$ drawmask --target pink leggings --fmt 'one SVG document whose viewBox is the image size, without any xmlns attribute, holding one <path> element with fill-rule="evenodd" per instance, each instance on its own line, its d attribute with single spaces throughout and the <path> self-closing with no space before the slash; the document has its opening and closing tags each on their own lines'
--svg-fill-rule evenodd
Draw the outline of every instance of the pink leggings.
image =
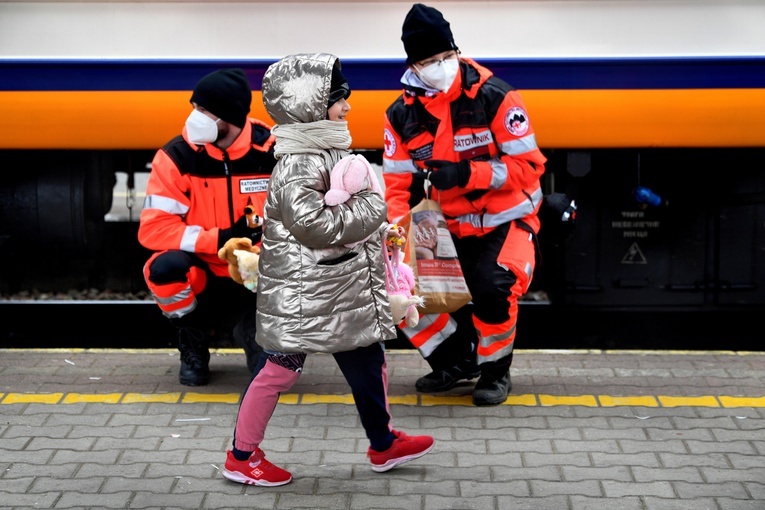
<svg viewBox="0 0 765 510">
<path fill-rule="evenodd" d="M 234 442 L 236 448 L 243 451 L 255 451 L 263 440 L 266 427 L 277 404 L 281 392 L 288 391 L 298 380 L 300 373 L 281 366 L 269 360 L 251 382 L 240 406 Z M 247 424 L 241 427 L 240 424 Z"/>
<path fill-rule="evenodd" d="M 376 343 L 372 345 L 342 352 L 332 354 L 351 389 L 362 425 L 370 442 L 371 447 L 378 451 L 383 451 L 390 447 L 394 437 L 391 431 L 391 419 L 387 394 L 387 366 L 383 344 Z M 240 406 L 234 433 L 234 448 L 247 452 L 255 451 L 263 440 L 266 427 L 278 402 L 280 393 L 289 391 L 298 380 L 305 360 L 305 354 L 268 354 L 264 364 L 251 381 Z M 259 365 L 265 361 L 261 358 Z"/>
</svg>

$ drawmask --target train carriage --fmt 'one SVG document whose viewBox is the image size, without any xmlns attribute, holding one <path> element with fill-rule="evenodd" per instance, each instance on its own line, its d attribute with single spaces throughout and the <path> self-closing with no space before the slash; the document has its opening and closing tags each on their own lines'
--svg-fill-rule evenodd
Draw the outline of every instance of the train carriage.
<svg viewBox="0 0 765 510">
<path fill-rule="evenodd" d="M 544 184 L 546 191 L 572 194 L 579 206 L 575 231 L 559 238 L 543 228 L 543 262 L 534 286 L 553 306 L 643 309 L 655 307 L 703 312 L 713 309 L 757 309 L 765 305 L 765 99 L 765 3 L 740 0 L 557 0 L 462 1 L 427 2 L 446 14 L 463 55 L 476 59 L 522 92 L 549 165 Z M 245 69 L 254 91 L 252 115 L 267 120 L 260 98 L 260 81 L 267 66 L 288 52 L 323 51 L 339 54 L 353 90 L 349 120 L 354 149 L 368 154 L 373 161 L 381 156 L 383 112 L 399 93 L 399 79 L 405 67 L 399 30 L 411 2 L 391 1 L 243 1 L 227 1 L 0 2 L 0 255 L 5 261 L 30 242 L 55 246 L 61 257 L 100 253 L 117 172 L 130 176 L 147 171 L 153 152 L 178 132 L 189 110 L 190 91 L 198 78 L 217 68 L 235 66 Z"/>
</svg>

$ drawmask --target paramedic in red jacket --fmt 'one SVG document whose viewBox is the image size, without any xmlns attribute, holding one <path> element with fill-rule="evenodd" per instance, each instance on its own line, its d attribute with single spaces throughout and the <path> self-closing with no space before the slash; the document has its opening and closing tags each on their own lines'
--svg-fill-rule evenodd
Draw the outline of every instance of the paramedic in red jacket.
<svg viewBox="0 0 765 510">
<path fill-rule="evenodd" d="M 145 281 L 157 305 L 177 329 L 181 363 L 179 374 L 180 383 L 191 386 L 206 385 L 209 380 L 209 334 L 222 323 L 233 330 L 234 338 L 243 345 L 247 355 L 248 368 L 252 370 L 261 350 L 254 341 L 256 295 L 230 278 L 226 262 L 218 259 L 217 250 L 231 237 L 250 237 L 255 244 L 259 242 L 262 229 L 256 220 L 249 222 L 244 210 L 250 208 L 261 218 L 269 178 L 275 162 L 273 155 L 274 139 L 267 124 L 249 117 L 252 95 L 247 76 L 241 69 L 222 69 L 207 75 L 196 84 L 190 100 L 192 109 L 181 135 L 175 137 L 156 153 L 147 185 L 145 201 L 141 214 L 138 236 L 139 242 L 154 253 L 144 266 Z"/>
<path fill-rule="evenodd" d="M 390 222 L 397 222 L 424 198 L 425 177 L 429 175 L 431 198 L 439 201 L 457 248 L 459 259 L 474 301 L 453 314 L 426 315 L 416 327 L 402 330 L 427 361 L 433 371 L 418 380 L 416 387 L 421 393 L 450 390 L 459 380 L 479 378 L 472 393 L 474 405 L 496 405 L 504 402 L 511 387 L 510 373 L 518 313 L 518 299 L 528 290 L 535 267 L 536 239 L 540 224 L 537 214 L 543 199 L 540 181 L 546 160 L 537 146 L 535 133 L 520 93 L 472 59 L 461 57 L 448 23 L 437 9 L 415 3 L 403 22 L 402 36 L 408 68 L 402 76 L 403 92 L 385 112 L 383 171 Z"/>
</svg>

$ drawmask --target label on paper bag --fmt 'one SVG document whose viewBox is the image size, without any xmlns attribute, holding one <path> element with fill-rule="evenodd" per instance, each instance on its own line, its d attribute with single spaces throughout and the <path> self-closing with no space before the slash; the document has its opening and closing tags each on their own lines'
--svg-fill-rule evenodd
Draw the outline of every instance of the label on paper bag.
<svg viewBox="0 0 765 510">
<path fill-rule="evenodd" d="M 456 259 L 457 255 L 456 250 L 452 241 L 450 233 L 447 228 L 437 228 L 437 238 L 438 240 L 436 250 L 436 257 L 440 259 Z"/>
</svg>

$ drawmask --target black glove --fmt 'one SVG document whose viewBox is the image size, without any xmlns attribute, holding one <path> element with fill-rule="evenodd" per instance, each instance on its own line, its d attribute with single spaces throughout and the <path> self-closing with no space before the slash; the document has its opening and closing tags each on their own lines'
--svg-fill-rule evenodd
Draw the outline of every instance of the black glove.
<svg viewBox="0 0 765 510">
<path fill-rule="evenodd" d="M 425 163 L 426 167 L 434 169 L 429 176 L 429 180 L 434 187 L 439 190 L 447 190 L 458 186 L 463 187 L 468 183 L 471 173 L 470 160 L 463 160 L 457 163 L 443 160 L 427 160 Z"/>
<path fill-rule="evenodd" d="M 250 239 L 254 245 L 262 239 L 262 225 L 255 228 L 248 227 L 246 215 L 242 215 L 231 228 L 225 229 L 219 229 L 218 244 L 219 250 L 230 238 L 250 238 Z"/>
<path fill-rule="evenodd" d="M 575 228 L 577 208 L 576 202 L 568 195 L 564 193 L 552 193 L 544 196 L 543 202 L 539 212 L 539 218 L 541 222 L 540 239 L 546 243 L 550 243 L 554 246 L 559 247 L 574 232 Z"/>
<path fill-rule="evenodd" d="M 577 207 L 575 201 L 567 195 L 563 193 L 552 193 L 544 196 L 543 209 L 549 209 L 549 215 L 551 215 L 553 219 L 564 222 L 574 222 L 576 218 L 576 211 Z"/>
<path fill-rule="evenodd" d="M 430 197 L 430 189 L 428 189 L 427 197 L 424 184 L 429 172 L 418 170 L 411 174 L 412 178 L 412 183 L 409 189 L 410 193 L 410 203 L 419 203 L 422 199 Z"/>
</svg>

